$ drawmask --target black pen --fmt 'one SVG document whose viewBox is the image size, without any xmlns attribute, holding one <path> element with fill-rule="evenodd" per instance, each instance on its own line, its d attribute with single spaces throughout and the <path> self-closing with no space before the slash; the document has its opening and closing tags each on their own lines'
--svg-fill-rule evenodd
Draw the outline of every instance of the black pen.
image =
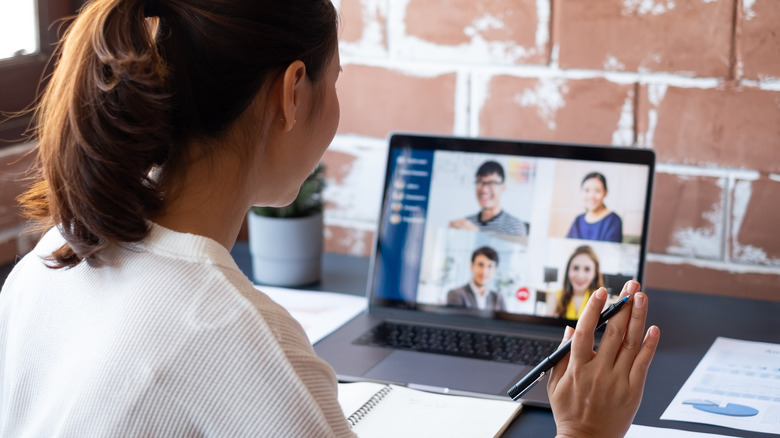
<svg viewBox="0 0 780 438">
<path fill-rule="evenodd" d="M 543 378 L 552 367 L 554 366 L 570 352 L 572 339 L 570 339 L 541 362 L 511 388 L 506 392 L 513 400 L 517 400 Z M 610 306 L 601 313 L 596 330 L 602 327 L 608 319 L 615 315 L 619 310 L 629 299 L 631 295 L 626 295 L 625 297 Z"/>
</svg>

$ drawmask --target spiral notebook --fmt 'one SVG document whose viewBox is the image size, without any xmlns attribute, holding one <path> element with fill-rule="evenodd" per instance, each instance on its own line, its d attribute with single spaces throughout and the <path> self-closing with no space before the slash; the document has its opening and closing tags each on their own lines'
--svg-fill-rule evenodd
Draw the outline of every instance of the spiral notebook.
<svg viewBox="0 0 780 438">
<path fill-rule="evenodd" d="M 434 393 L 391 384 L 368 382 L 340 383 L 338 399 L 353 432 L 362 438 L 391 437 L 418 437 L 445 436 L 454 438 L 461 437 L 491 437 L 500 436 L 520 411 L 523 405 L 514 401 L 489 399 Z"/>
</svg>

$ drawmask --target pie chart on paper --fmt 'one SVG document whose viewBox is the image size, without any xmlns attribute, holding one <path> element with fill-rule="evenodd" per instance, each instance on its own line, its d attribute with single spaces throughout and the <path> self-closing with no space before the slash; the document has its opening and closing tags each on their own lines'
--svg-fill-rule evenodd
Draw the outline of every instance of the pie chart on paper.
<svg viewBox="0 0 780 438">
<path fill-rule="evenodd" d="M 752 407 L 740 404 L 732 403 L 723 403 L 706 400 L 693 399 L 684 401 L 683 404 L 691 405 L 696 409 L 706 412 L 721 415 L 736 417 L 747 417 L 757 415 L 759 411 Z"/>
</svg>

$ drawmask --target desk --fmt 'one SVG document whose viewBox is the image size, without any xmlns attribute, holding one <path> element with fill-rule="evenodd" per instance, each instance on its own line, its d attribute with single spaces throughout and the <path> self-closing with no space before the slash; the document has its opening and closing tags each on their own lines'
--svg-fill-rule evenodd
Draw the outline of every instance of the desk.
<svg viewBox="0 0 780 438">
<path fill-rule="evenodd" d="M 759 437 L 768 437 L 772 435 L 690 423 L 658 420 L 661 415 L 714 341 L 719 336 L 755 341 L 778 343 L 780 338 L 780 302 L 750 300 L 659 290 L 647 290 L 650 300 L 649 323 L 659 325 L 662 333 L 661 341 L 649 372 L 643 401 L 635 418 L 636 424 L 750 438 Z M 367 258 L 333 254 L 326 254 L 323 260 L 323 280 L 318 284 L 307 288 L 360 295 L 364 294 L 369 262 Z M 526 406 L 504 435 L 506 437 L 554 437 L 555 426 L 551 411 Z M 238 243 L 232 252 L 239 266 L 251 279 L 251 262 L 246 244 Z"/>
</svg>

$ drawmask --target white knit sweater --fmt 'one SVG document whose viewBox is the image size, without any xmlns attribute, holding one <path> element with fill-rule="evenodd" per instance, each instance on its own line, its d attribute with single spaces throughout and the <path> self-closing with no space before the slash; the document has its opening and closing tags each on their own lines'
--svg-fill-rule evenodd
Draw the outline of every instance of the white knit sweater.
<svg viewBox="0 0 780 438">
<path fill-rule="evenodd" d="M 0 437 L 116 436 L 307 437 L 352 436 L 337 401 L 337 383 L 332 367 L 315 355 L 301 327 L 286 311 L 258 291 L 240 271 L 225 248 L 206 237 L 177 233 L 153 224 L 150 236 L 141 243 L 110 250 L 111 265 L 97 268 L 82 263 L 72 269 L 49 269 L 41 259 L 65 242 L 57 229 L 50 230 L 34 250 L 17 264 L 0 293 Z"/>
</svg>

